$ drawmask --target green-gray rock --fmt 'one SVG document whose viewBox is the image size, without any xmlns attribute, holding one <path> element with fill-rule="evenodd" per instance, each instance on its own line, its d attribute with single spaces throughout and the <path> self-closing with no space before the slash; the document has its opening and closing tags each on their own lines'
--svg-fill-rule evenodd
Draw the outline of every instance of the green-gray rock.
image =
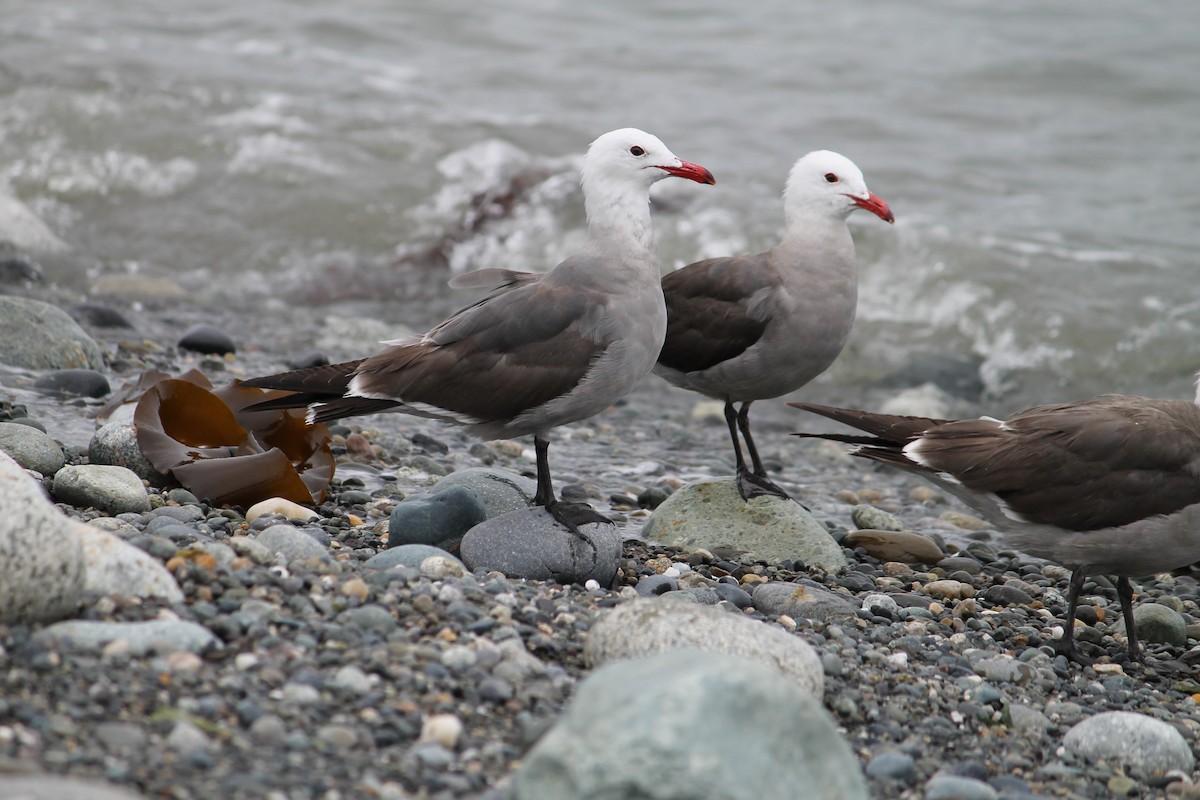
<svg viewBox="0 0 1200 800">
<path fill-rule="evenodd" d="M 104 370 L 103 354 L 100 347 L 67 313 L 47 303 L 25 298 L 0 296 L 0 362 L 32 369 L 61 369 L 84 368 L 98 370 Z"/>
<path fill-rule="evenodd" d="M 727 800 L 865 800 L 869 795 L 856 758 L 819 700 L 768 666 L 727 654 L 677 651 L 619 663 L 598 670 L 579 684 L 571 702 L 557 723 L 531 750 L 513 779 L 515 800 L 598 800 L 602 798 L 629 800 L 671 800 L 717 797 Z"/>
<path fill-rule="evenodd" d="M 1145 643 L 1163 643 L 1181 647 L 1186 645 L 1187 641 L 1186 621 L 1179 613 L 1166 605 L 1155 603 L 1142 603 L 1135 608 L 1133 613 L 1136 631 L 1139 639 Z"/>
<path fill-rule="evenodd" d="M 858 529 L 865 529 L 889 531 L 903 531 L 903 525 L 893 514 L 869 505 L 858 505 L 851 511 L 851 520 Z"/>
<path fill-rule="evenodd" d="M 61 468 L 65 462 L 63 450 L 51 437 L 39 430 L 30 426 L 16 423 L 0 423 L 0 450 L 6 453 L 24 468 L 35 471 L 45 476 L 51 476 Z"/>
<path fill-rule="evenodd" d="M 840 547 L 829 534 L 799 503 L 771 496 L 760 496 L 748 501 L 743 500 L 732 477 L 689 484 L 673 494 L 654 511 L 642 531 L 642 538 L 648 541 L 680 546 L 691 552 L 701 549 L 712 550 L 717 547 L 730 546 L 744 553 L 743 558 L 779 562 L 785 560 L 799 560 L 810 566 L 832 571 L 844 567 L 847 563 Z"/>
</svg>

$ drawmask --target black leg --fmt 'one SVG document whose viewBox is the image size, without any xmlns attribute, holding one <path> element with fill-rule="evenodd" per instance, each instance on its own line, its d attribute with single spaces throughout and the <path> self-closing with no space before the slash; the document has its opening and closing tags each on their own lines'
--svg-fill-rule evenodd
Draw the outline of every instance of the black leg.
<svg viewBox="0 0 1200 800">
<path fill-rule="evenodd" d="M 534 435 L 537 470 L 537 487 L 534 499 L 535 505 L 548 506 L 556 502 L 548 460 L 548 454 L 549 440 L 539 435 Z"/>
<path fill-rule="evenodd" d="M 1068 602 L 1068 616 L 1063 636 L 1055 649 L 1069 660 L 1082 666 L 1091 666 L 1095 661 L 1083 655 L 1075 648 L 1074 631 L 1078 602 L 1087 574 L 1087 566 L 1079 566 L 1073 572 L 1070 580 Z"/>
<path fill-rule="evenodd" d="M 748 471 L 745 462 L 738 434 L 739 417 L 734 407 L 733 401 L 726 399 L 724 410 L 725 417 L 733 445 L 735 457 L 735 465 L 739 476 L 743 473 Z"/>
<path fill-rule="evenodd" d="M 1120 576 L 1117 581 L 1116 587 L 1124 618 L 1127 635 L 1128 652 L 1132 661 L 1144 663 L 1144 657 L 1139 647 L 1132 605 L 1133 589 L 1128 577 Z"/>
<path fill-rule="evenodd" d="M 750 431 L 748 412 L 752 401 L 742 402 L 741 410 L 735 416 L 732 402 L 726 403 L 726 416 L 734 443 L 737 460 L 737 478 L 739 491 L 746 502 L 757 496 L 774 496 L 783 499 L 792 499 L 787 493 L 768 478 Z M 738 429 L 745 441 L 747 450 L 750 456 L 753 469 L 747 470 L 738 442 Z"/>
<path fill-rule="evenodd" d="M 586 504 L 578 503 L 564 503 L 555 497 L 548 460 L 549 440 L 540 435 L 535 435 L 534 439 L 537 464 L 537 488 L 533 504 L 545 507 L 552 517 L 574 534 L 581 536 L 579 526 L 595 522 L 612 523 L 609 519 L 600 514 Z M 594 545 L 589 541 L 589 545 L 594 549 Z"/>
</svg>

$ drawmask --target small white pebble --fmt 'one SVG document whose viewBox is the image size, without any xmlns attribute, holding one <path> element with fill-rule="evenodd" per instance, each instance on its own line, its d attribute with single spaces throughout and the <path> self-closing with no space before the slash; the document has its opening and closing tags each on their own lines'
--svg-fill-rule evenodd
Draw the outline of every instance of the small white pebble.
<svg viewBox="0 0 1200 800">
<path fill-rule="evenodd" d="M 424 721 L 418 743 L 434 742 L 450 749 L 454 748 L 463 730 L 463 725 L 457 716 L 450 714 L 436 714 L 429 717 Z"/>
<path fill-rule="evenodd" d="M 314 511 L 289 500 L 279 497 L 266 499 L 255 504 L 248 509 L 245 517 L 247 522 L 252 522 L 259 517 L 270 514 L 280 515 L 287 519 L 308 519 L 319 518 L 318 514 Z"/>
<path fill-rule="evenodd" d="M 589 579 L 584 583 L 584 588 L 588 591 L 595 591 L 600 589 L 600 584 L 594 579 Z"/>
<path fill-rule="evenodd" d="M 664 570 L 662 574 L 663 576 L 671 578 L 676 578 L 680 577 L 681 573 L 675 566 L 671 566 Z"/>
<path fill-rule="evenodd" d="M 894 666 L 900 668 L 905 667 L 908 663 L 908 653 L 901 651 L 886 656 L 885 661 Z"/>
<path fill-rule="evenodd" d="M 240 653 L 235 658 L 235 667 L 238 672 L 246 671 L 256 666 L 259 660 L 255 654 L 251 653 Z"/>
</svg>

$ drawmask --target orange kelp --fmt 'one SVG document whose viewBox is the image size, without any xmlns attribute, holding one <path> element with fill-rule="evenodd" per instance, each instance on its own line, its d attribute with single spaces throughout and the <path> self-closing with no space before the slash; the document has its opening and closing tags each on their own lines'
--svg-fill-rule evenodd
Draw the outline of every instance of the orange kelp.
<svg viewBox="0 0 1200 800">
<path fill-rule="evenodd" d="M 126 397 L 141 391 L 133 419 L 140 449 L 157 471 L 171 475 L 193 494 L 215 505 L 247 506 L 274 496 L 310 505 L 321 503 L 335 470 L 327 425 L 307 426 L 303 410 L 247 412 L 244 407 L 284 394 L 242 386 L 237 380 L 217 391 L 203 374 L 191 369 L 177 378 L 145 373 Z"/>
</svg>

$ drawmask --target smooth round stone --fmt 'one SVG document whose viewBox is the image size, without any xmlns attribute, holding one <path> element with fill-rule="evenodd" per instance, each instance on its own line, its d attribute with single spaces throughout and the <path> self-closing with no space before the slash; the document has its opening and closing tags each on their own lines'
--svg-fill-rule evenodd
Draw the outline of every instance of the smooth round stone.
<svg viewBox="0 0 1200 800">
<path fill-rule="evenodd" d="M 963 571 L 970 575 L 979 575 L 982 571 L 982 564 L 975 559 L 963 556 L 948 556 L 935 564 L 944 570 L 947 574 L 958 571 Z"/>
<path fill-rule="evenodd" d="M 1187 623 L 1180 613 L 1165 605 L 1158 603 L 1143 603 L 1134 608 L 1133 614 L 1136 632 L 1139 639 L 1146 643 L 1162 643 L 1183 648 L 1187 643 Z"/>
<path fill-rule="evenodd" d="M 76 524 L 60 512 L 46 497 L 42 489 L 16 461 L 0 451 L 0 522 L 0 593 L 0 623 L 38 623 L 56 620 L 74 612 L 78 607 L 86 578 L 84 557 Z"/>
<path fill-rule="evenodd" d="M 580 525 L 578 534 L 569 531 L 542 507 L 522 509 L 490 519 L 472 528 L 463 537 L 460 550 L 462 560 L 470 570 L 501 571 L 507 576 L 538 580 L 553 580 L 562 583 L 582 583 L 592 578 L 604 586 L 609 585 L 615 576 L 622 550 L 621 532 L 610 522 L 594 522 Z"/>
<path fill-rule="evenodd" d="M 679 589 L 679 584 L 676 579 L 662 575 L 653 575 L 643 576 L 638 582 L 635 587 L 636 592 L 640 595 L 646 597 L 659 595 Z"/>
<path fill-rule="evenodd" d="M 120 312 L 107 306 L 89 303 L 82 303 L 68 308 L 68 314 L 79 323 L 85 324 L 98 328 L 122 328 L 133 329 L 134 327 Z"/>
<path fill-rule="evenodd" d="M 975 592 L 974 587 L 970 584 L 954 580 L 944 579 L 929 582 L 923 588 L 924 592 L 933 597 L 948 600 L 966 599 L 974 596 Z"/>
<path fill-rule="evenodd" d="M 162 487 L 178 483 L 174 479 L 157 471 L 142 452 L 137 440 L 136 428 L 132 423 L 115 421 L 105 425 L 96 431 L 89 443 L 88 452 L 89 462 L 94 464 L 126 467 L 153 486 Z"/>
<path fill-rule="evenodd" d="M 193 326 L 186 331 L 176 345 L 181 349 L 212 355 L 223 355 L 229 353 L 236 353 L 236 345 L 230 337 L 221 331 L 210 325 L 202 323 Z"/>
<path fill-rule="evenodd" d="M 536 490 L 536 481 L 513 472 L 479 467 L 458 470 L 441 478 L 430 490 L 434 495 L 447 491 L 454 487 L 465 487 L 473 491 L 484 508 L 488 519 L 530 507 Z"/>
<path fill-rule="evenodd" d="M 851 519 L 856 528 L 886 531 L 893 531 L 898 532 L 903 530 L 903 524 L 893 514 L 870 505 L 858 505 L 851 510 Z"/>
<path fill-rule="evenodd" d="M 54 496 L 58 501 L 82 508 L 94 507 L 113 515 L 124 513 L 144 513 L 150 510 L 149 497 L 141 479 L 132 471 L 125 467 L 89 464 L 65 466 L 55 474 L 52 490 Z"/>
<path fill-rule="evenodd" d="M 94 526 L 77 523 L 77 528 L 87 564 L 85 588 L 105 594 L 145 599 L 158 599 L 168 603 L 183 603 L 184 596 L 175 579 L 157 558 L 142 549 Z"/>
<path fill-rule="evenodd" d="M 984 591 L 982 597 L 989 604 L 993 606 L 1029 606 L 1034 599 L 1026 592 L 1016 587 L 1005 585 L 991 585 Z"/>
<path fill-rule="evenodd" d="M 23 256 L 9 256 L 0 257 L 0 285 L 24 283 L 44 283 L 45 277 L 41 267 L 35 262 Z"/>
<path fill-rule="evenodd" d="M 869 777 L 879 779 L 896 780 L 908 783 L 915 779 L 917 773 L 915 760 L 907 754 L 890 752 L 877 755 L 866 765 L 866 773 Z"/>
<path fill-rule="evenodd" d="M 257 534 L 255 540 L 273 553 L 283 557 L 286 562 L 311 558 L 330 561 L 331 557 L 327 548 L 303 530 L 286 524 L 271 525 Z"/>
<path fill-rule="evenodd" d="M 99 398 L 108 395 L 112 390 L 106 377 L 98 371 L 87 369 L 64 369 L 48 373 L 39 377 L 33 384 L 33 388 L 41 394 L 63 397 L 80 397 Z"/>
<path fill-rule="evenodd" d="M 419 568 L 422 576 L 435 580 L 441 580 L 451 577 L 461 577 L 467 573 L 462 562 L 452 556 L 430 555 L 422 561 Z"/>
<path fill-rule="evenodd" d="M 458 561 L 452 554 L 434 546 L 422 544 L 410 544 L 397 547 L 390 547 L 365 561 L 364 566 L 382 570 L 390 569 L 396 566 L 405 566 L 419 568 L 425 559 L 434 556 L 440 556 Z"/>
<path fill-rule="evenodd" d="M 5 775 L 0 784 L 0 800 L 142 800 L 145 796 L 135 792 L 126 787 L 113 785 L 95 781 L 38 774 L 17 773 Z"/>
<path fill-rule="evenodd" d="M 103 352 L 97 343 L 73 320 L 64 311 L 46 303 L 26 298 L 0 296 L 0 361 L 14 366 L 40 370 L 50 370 L 83 368 L 97 370 L 104 369 Z"/>
<path fill-rule="evenodd" d="M 397 627 L 397 621 L 385 607 L 375 604 L 370 604 L 349 609 L 342 615 L 346 621 L 364 629 L 380 635 L 385 636 Z"/>
<path fill-rule="evenodd" d="M 931 778 L 925 785 L 924 800 L 997 800 L 998 796 L 997 792 L 985 782 L 971 778 L 954 775 L 938 774 Z"/>
<path fill-rule="evenodd" d="M 809 566 L 833 571 L 846 566 L 845 555 L 825 527 L 814 519 L 798 502 L 771 496 L 760 496 L 747 501 L 742 498 L 732 477 L 691 483 L 674 493 L 655 510 L 643 528 L 641 536 L 644 540 L 682 547 L 690 553 L 700 549 L 712 551 L 715 547 L 732 547 L 741 552 L 744 560 L 751 561 L 761 559 L 769 563 L 797 559 Z"/>
<path fill-rule="evenodd" d="M 880 594 L 871 594 L 863 598 L 861 607 L 865 610 L 874 613 L 878 613 L 882 610 L 888 615 L 897 615 L 900 607 L 897 602 L 888 595 Z"/>
<path fill-rule="evenodd" d="M 152 651 L 164 652 L 183 651 L 199 653 L 211 648 L 221 648 L 221 643 L 208 629 L 196 623 L 182 620 L 154 620 L 139 622 L 117 622 L 70 620 L 53 624 L 35 633 L 33 638 L 51 646 L 60 643 L 87 651 L 98 651 L 111 642 L 120 640 L 126 642 L 132 655 L 140 656 Z"/>
<path fill-rule="evenodd" d="M 786 615 L 790 617 L 830 622 L 844 622 L 856 618 L 856 607 L 841 596 L 829 591 L 815 582 L 805 580 L 798 583 L 770 582 L 758 585 L 752 593 L 755 608 L 764 614 L 775 616 Z"/>
<path fill-rule="evenodd" d="M 718 582 L 712 589 L 721 599 L 730 603 L 739 609 L 749 608 L 753 603 L 753 599 L 751 594 L 738 586 Z"/>
<path fill-rule="evenodd" d="M 824 689 L 824 673 L 819 657 L 809 644 L 775 626 L 705 605 L 700 605 L 666 596 L 658 598 L 640 598 L 622 604 L 604 614 L 594 623 L 584 646 L 584 659 L 592 666 L 680 649 L 700 650 L 735 655 L 764 664 L 782 672 L 795 684 L 818 698 Z"/>
<path fill-rule="evenodd" d="M 898 562 L 906 564 L 935 564 L 943 559 L 943 551 L 931 540 L 915 532 L 898 530 L 870 529 L 861 529 L 847 534 L 843 541 L 843 545 L 850 548 L 861 548 L 873 557 L 885 562 Z"/>
<path fill-rule="evenodd" d="M 1111 711 L 1097 714 L 1072 726 L 1063 739 L 1063 745 L 1073 754 L 1094 763 L 1102 760 L 1112 765 L 1122 765 L 1131 771 L 1144 776 L 1160 775 L 1171 770 L 1180 770 L 1189 774 L 1194 766 L 1194 758 L 1190 746 L 1178 730 L 1168 723 L 1143 714 L 1123 711 Z"/>
<path fill-rule="evenodd" d="M 432 545 L 447 551 L 457 547 L 468 530 L 488 518 L 485 507 L 474 490 L 466 486 L 459 485 L 449 487 L 435 494 L 409 498 L 396 505 L 389 518 L 389 548 L 409 544 L 421 544 Z"/>
<path fill-rule="evenodd" d="M 768 665 L 724 653 L 676 651 L 608 665 L 580 681 L 565 712 L 524 758 L 513 780 L 514 800 L 653 797 L 696 798 L 718 797 L 727 800 L 867 800 L 868 791 L 855 756 L 817 697 Z M 691 607 L 733 617 L 701 606 Z"/>
<path fill-rule="evenodd" d="M 256 503 L 247 510 L 245 518 L 248 523 L 253 522 L 260 517 L 270 515 L 276 515 L 291 520 L 319 519 L 319 515 L 313 510 L 285 498 L 273 497 Z"/>
<path fill-rule="evenodd" d="M 63 450 L 51 437 L 35 428 L 25 425 L 8 422 L 0 422 L 0 450 L 7 454 L 21 466 L 47 476 L 52 476 L 64 465 L 65 461 Z"/>
</svg>

